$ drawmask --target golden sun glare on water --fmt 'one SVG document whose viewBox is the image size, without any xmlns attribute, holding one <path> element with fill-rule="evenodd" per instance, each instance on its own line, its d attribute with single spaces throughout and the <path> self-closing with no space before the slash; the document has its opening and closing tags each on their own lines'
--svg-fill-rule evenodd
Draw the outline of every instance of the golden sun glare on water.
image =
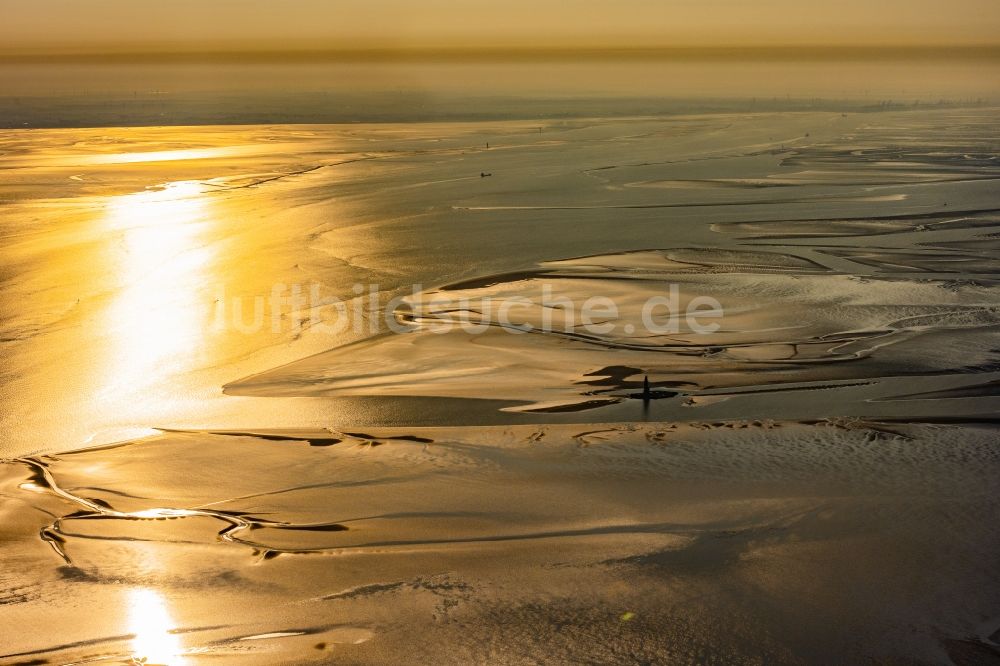
<svg viewBox="0 0 1000 666">
<path fill-rule="evenodd" d="M 129 623 L 129 631 L 133 635 L 131 660 L 135 664 L 166 666 L 186 666 L 189 662 L 184 656 L 183 646 L 178 635 L 173 632 L 175 626 L 161 595 L 151 589 L 139 588 L 130 591 L 127 599 Z"/>
<path fill-rule="evenodd" d="M 173 182 L 161 189 L 113 197 L 107 205 L 104 223 L 108 232 L 121 238 L 112 264 L 119 287 L 108 310 L 109 372 L 103 391 L 114 393 L 121 389 L 141 385 L 164 370 L 179 370 L 189 364 L 204 326 L 208 311 L 198 296 L 206 278 L 206 265 L 214 252 L 204 243 L 203 234 L 211 220 L 209 204 L 203 194 L 203 187 L 194 181 Z"/>
</svg>

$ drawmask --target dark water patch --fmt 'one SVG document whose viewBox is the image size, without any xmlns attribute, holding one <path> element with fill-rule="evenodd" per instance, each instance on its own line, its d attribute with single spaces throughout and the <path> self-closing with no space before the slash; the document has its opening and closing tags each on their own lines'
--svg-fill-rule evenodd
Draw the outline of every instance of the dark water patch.
<svg viewBox="0 0 1000 666">
<path fill-rule="evenodd" d="M 392 435 L 386 436 L 372 435 L 367 433 L 349 432 L 344 431 L 344 434 L 354 438 L 368 441 L 374 443 L 382 443 L 388 441 L 406 441 L 418 443 L 432 443 L 435 441 L 430 438 L 412 435 Z"/>
<path fill-rule="evenodd" d="M 498 284 L 514 282 L 545 276 L 546 271 L 542 270 L 527 270 L 473 278 L 439 287 L 443 291 L 453 291 L 473 289 L 477 289 L 494 286 Z"/>
<path fill-rule="evenodd" d="M 874 236 L 916 232 L 939 231 L 1000 227 L 1000 209 L 947 210 L 918 214 L 906 214 L 852 218 L 814 218 L 783 220 L 762 220 L 739 222 L 718 222 L 710 227 L 720 233 L 739 234 L 740 239 L 771 239 L 776 240 L 792 238 Z"/>
<path fill-rule="evenodd" d="M 264 441 L 291 442 L 305 442 L 314 447 L 323 447 L 330 446 L 341 443 L 344 439 L 333 437 L 319 437 L 299 436 L 287 434 L 273 434 L 250 431 L 190 431 L 162 429 L 165 432 L 205 432 L 206 434 L 235 437 L 246 437 L 259 439 Z"/>
<path fill-rule="evenodd" d="M 283 530 L 296 531 L 325 532 L 333 532 L 348 531 L 348 527 L 338 523 L 316 524 L 307 524 L 301 525 L 267 522 L 259 522 L 251 527 L 251 529 L 258 527 L 278 528 Z"/>
<path fill-rule="evenodd" d="M 387 592 L 395 591 L 406 586 L 406 582 L 400 581 L 401 582 L 383 583 L 364 585 L 321 597 L 322 600 L 331 600 L 352 599 L 360 597 L 365 597 Z"/>
<path fill-rule="evenodd" d="M 918 251 L 889 248 L 820 248 L 816 251 L 842 258 L 883 271 L 891 272 L 908 271 L 935 273 L 966 274 L 1000 274 L 1000 261 L 993 257 L 979 254 L 961 254 L 930 250 Z"/>
<path fill-rule="evenodd" d="M 776 542 L 787 536 L 787 530 L 776 527 L 762 527 L 743 530 L 728 530 L 695 535 L 687 545 L 621 558 L 605 560 L 601 564 L 612 566 L 623 566 L 634 567 L 645 573 L 668 576 L 695 575 L 717 575 L 726 569 L 739 565 L 742 556 L 753 547 L 765 542 Z"/>
<path fill-rule="evenodd" d="M 598 400 L 586 400 L 571 404 L 530 408 L 523 410 L 529 413 L 537 413 L 541 414 L 550 413 L 554 414 L 579 412 L 607 406 L 618 403 L 619 399 L 602 399 Z"/>
<path fill-rule="evenodd" d="M 1000 380 L 993 380 L 985 383 L 920 393 L 913 393 L 885 398 L 881 399 L 889 401 L 912 400 L 935 400 L 965 398 L 995 397 L 1000 396 Z"/>
</svg>

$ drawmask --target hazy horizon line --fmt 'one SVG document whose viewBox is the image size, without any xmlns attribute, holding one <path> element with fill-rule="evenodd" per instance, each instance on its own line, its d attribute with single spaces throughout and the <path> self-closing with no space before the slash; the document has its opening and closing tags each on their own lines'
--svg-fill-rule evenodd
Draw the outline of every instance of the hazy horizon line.
<svg viewBox="0 0 1000 666">
<path fill-rule="evenodd" d="M 141 50 L 75 49 L 0 49 L 0 63 L 114 63 L 229 62 L 238 63 L 402 61 L 477 61 L 614 59 L 657 60 L 730 60 L 735 59 L 778 60 L 878 60 L 923 59 L 1000 60 L 1000 43 L 929 45 L 863 45 L 823 44 L 679 46 L 663 45 L 529 47 L 525 46 L 392 46 L 284 49 L 264 48 L 209 48 L 201 47 Z"/>
</svg>

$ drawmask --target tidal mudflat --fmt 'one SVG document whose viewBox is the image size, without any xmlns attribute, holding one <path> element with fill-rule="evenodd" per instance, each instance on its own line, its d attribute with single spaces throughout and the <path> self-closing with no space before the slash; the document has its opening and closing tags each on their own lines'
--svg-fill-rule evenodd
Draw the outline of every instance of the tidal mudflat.
<svg viewBox="0 0 1000 666">
<path fill-rule="evenodd" d="M 1000 658 L 1000 541 L 998 399 L 1000 380 L 1000 126 L 995 108 L 878 112 L 742 113 L 510 122 L 10 130 L 0 135 L 0 342 L 3 346 L 0 495 L 0 663 L 510 663 L 771 663 L 991 663 Z M 598 296 L 615 311 L 584 323 L 573 305 Z M 342 302 L 351 326 L 332 326 L 328 304 Z M 675 314 L 709 297 L 695 321 Z M 645 304 L 663 297 L 653 331 Z"/>
</svg>

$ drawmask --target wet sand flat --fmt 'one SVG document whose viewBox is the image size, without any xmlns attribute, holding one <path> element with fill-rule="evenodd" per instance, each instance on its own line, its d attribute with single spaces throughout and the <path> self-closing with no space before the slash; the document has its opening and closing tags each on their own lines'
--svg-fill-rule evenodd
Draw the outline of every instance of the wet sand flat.
<svg viewBox="0 0 1000 666">
<path fill-rule="evenodd" d="M 1000 384 L 1000 127 L 995 108 L 872 112 L 736 113 L 656 117 L 456 123 L 10 130 L 0 134 L 0 346 L 0 664 L 123 663 L 781 663 L 992 663 L 1000 641 L 997 389 Z M 706 297 L 719 304 L 712 332 L 696 331 L 690 319 L 661 317 L 662 332 L 645 329 L 644 304 L 669 295 L 681 310 Z M 276 285 L 344 303 L 352 325 L 336 331 L 309 304 L 270 301 Z M 567 305 L 597 297 L 616 304 L 597 331 Z"/>
<path fill-rule="evenodd" d="M 34 628 L 4 637 L 4 663 L 118 663 L 140 653 L 172 663 L 383 663 L 390 662 L 485 663 L 856 663 L 874 659 L 943 663 L 949 654 L 985 651 L 996 624 L 997 456 L 995 426 L 841 421 L 819 422 L 716 422 L 404 429 L 241 432 L 173 432 L 108 448 L 11 460 L 3 467 L 3 613 L 6 625 Z"/>
</svg>

